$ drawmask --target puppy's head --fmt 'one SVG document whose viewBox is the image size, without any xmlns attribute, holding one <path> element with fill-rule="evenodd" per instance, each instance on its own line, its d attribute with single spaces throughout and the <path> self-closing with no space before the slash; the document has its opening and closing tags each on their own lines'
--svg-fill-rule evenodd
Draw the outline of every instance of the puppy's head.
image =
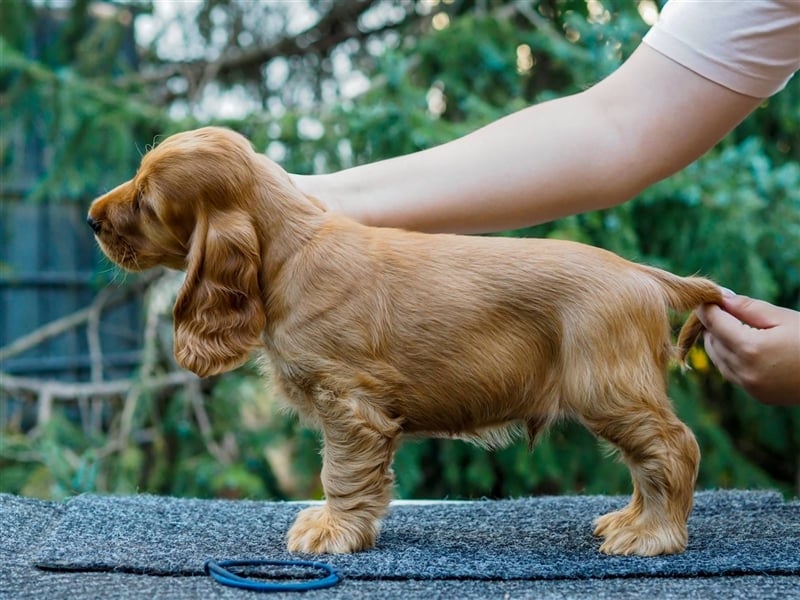
<svg viewBox="0 0 800 600">
<path fill-rule="evenodd" d="M 159 265 L 186 270 L 186 278 L 174 308 L 176 358 L 182 366 L 202 376 L 218 373 L 239 365 L 258 342 L 265 323 L 261 281 L 261 244 L 253 219 L 253 198 L 258 181 L 254 152 L 245 138 L 231 131 L 218 128 L 204 128 L 171 136 L 145 155 L 135 177 L 92 202 L 87 219 L 103 252 L 115 263 L 128 270 L 136 271 Z"/>
<path fill-rule="evenodd" d="M 230 130 L 209 127 L 172 135 L 145 155 L 135 176 L 93 202 L 89 211 L 87 221 L 94 231 L 100 247 L 111 260 L 127 270 L 143 270 L 159 264 L 182 269 L 188 256 L 191 239 L 199 219 L 238 209 L 243 210 L 255 182 L 252 169 L 248 168 L 255 154 L 246 139 Z"/>
</svg>

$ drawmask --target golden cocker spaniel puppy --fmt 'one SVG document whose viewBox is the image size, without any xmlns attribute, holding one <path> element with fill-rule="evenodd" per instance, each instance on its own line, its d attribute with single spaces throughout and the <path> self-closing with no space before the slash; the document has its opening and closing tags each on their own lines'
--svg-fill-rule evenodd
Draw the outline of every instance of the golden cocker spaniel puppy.
<svg viewBox="0 0 800 600">
<path fill-rule="evenodd" d="M 633 497 L 625 509 L 597 518 L 594 533 L 605 538 L 599 550 L 612 554 L 656 555 L 683 551 L 700 454 L 693 434 L 675 415 L 666 391 L 666 369 L 672 354 L 667 307 L 683 311 L 722 299 L 719 287 L 704 278 L 682 278 L 657 269 L 631 263 L 607 251 L 568 241 L 435 235 L 368 227 L 326 210 L 295 187 L 285 171 L 252 148 L 244 137 L 226 129 L 205 128 L 171 136 L 145 155 L 136 176 L 94 201 L 87 217 L 104 252 L 124 269 L 139 270 L 159 265 L 187 271 L 174 310 L 175 354 L 179 364 L 203 377 L 236 368 L 257 348 L 267 351 L 274 381 L 296 410 L 322 430 L 324 441 L 322 478 L 327 502 L 302 511 L 288 533 L 289 550 L 307 553 L 348 553 L 373 546 L 392 493 L 394 451 L 402 434 L 468 438 L 490 447 L 504 443 L 517 431 L 527 432 L 531 442 L 557 418 L 573 418 L 619 449 L 633 476 Z M 703 328 L 692 315 L 677 340 L 681 361 Z"/>
</svg>

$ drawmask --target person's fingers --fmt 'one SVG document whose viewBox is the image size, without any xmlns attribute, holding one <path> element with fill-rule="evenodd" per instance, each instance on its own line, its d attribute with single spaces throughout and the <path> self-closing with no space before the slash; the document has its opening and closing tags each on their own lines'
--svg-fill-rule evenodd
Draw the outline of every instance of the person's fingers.
<svg viewBox="0 0 800 600">
<path fill-rule="evenodd" d="M 725 379 L 740 386 L 753 397 L 766 404 L 798 405 L 800 385 L 800 312 L 775 306 L 765 302 L 745 297 L 735 297 L 725 296 L 720 306 L 706 305 L 696 310 L 696 314 L 706 328 L 703 336 L 706 353 Z"/>
<path fill-rule="evenodd" d="M 721 310 L 716 304 L 706 304 L 698 307 L 695 311 L 696 315 L 706 329 L 710 328 L 712 321 L 715 317 L 715 310 Z"/>
<path fill-rule="evenodd" d="M 780 318 L 785 309 L 773 305 L 763 301 L 743 296 L 725 296 L 723 299 L 723 307 L 726 312 L 734 316 L 742 322 L 752 327 L 763 329 L 768 329 L 776 326 L 780 324 Z"/>
<path fill-rule="evenodd" d="M 704 347 L 707 354 L 712 362 L 723 377 L 728 381 L 739 383 L 738 370 L 738 356 L 727 347 L 709 331 L 704 332 Z"/>
<path fill-rule="evenodd" d="M 741 323 L 740 319 L 730 314 L 718 306 L 711 304 L 707 304 L 702 306 L 696 310 L 696 314 L 706 329 L 710 333 L 727 347 L 736 347 L 749 329 Z"/>
</svg>

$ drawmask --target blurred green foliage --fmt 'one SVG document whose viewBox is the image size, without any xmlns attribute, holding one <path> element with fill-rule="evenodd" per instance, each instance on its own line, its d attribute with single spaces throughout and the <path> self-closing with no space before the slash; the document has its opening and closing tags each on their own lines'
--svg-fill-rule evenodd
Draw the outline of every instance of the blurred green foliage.
<svg viewBox="0 0 800 600">
<path fill-rule="evenodd" d="M 332 80 L 330 64 L 319 58 L 291 64 L 301 78 L 319 84 L 311 104 L 254 78 L 262 108 L 235 119 L 208 118 L 188 104 L 152 103 L 134 60 L 120 60 L 123 24 L 83 19 L 87 2 L 74 2 L 58 39 L 45 54 L 31 53 L 33 25 L 40 16 L 27 1 L 5 5 L 0 28 L 0 120 L 15 124 L 16 135 L 2 136 L 0 163 L 12 173 L 22 159 L 20 142 L 35 137 L 46 145 L 45 168 L 26 198 L 87 202 L 98 190 L 110 188 L 131 175 L 147 146 L 160 136 L 213 121 L 246 133 L 258 149 L 278 154 L 283 165 L 294 173 L 331 170 L 427 148 L 458 136 L 522 107 L 580 91 L 613 71 L 635 48 L 647 29 L 633 1 L 550 0 L 530 3 L 454 2 L 433 9 L 448 12 L 448 25 L 437 31 L 426 14 L 408 14 L 375 51 L 352 45 L 351 65 L 365 74 L 371 85 L 360 96 L 320 102 L 319 90 Z M 121 493 L 148 492 L 186 496 L 271 498 L 320 497 L 318 437 L 284 412 L 252 365 L 175 394 L 138 394 L 130 424 L 123 424 L 123 399 L 107 402 L 99 430 L 82 426 L 80 415 L 66 406 L 42 427 L 34 427 L 6 403 L 0 447 L 0 490 L 54 498 L 85 491 Z M 800 308 L 800 81 L 796 77 L 782 93 L 768 101 L 705 157 L 622 207 L 568 218 L 507 235 L 560 237 L 584 241 L 681 274 L 702 273 L 737 291 L 789 307 Z M 550 493 L 626 493 L 631 490 L 627 470 L 581 427 L 558 425 L 531 453 L 523 441 L 493 453 L 452 440 L 408 441 L 394 460 L 399 497 L 495 497 Z M 693 353 L 694 371 L 671 373 L 671 394 L 679 414 L 696 432 L 703 454 L 698 487 L 770 487 L 797 494 L 800 469 L 800 410 L 761 406 L 721 379 L 700 349 Z M 248 4 L 218 0 L 204 4 L 198 34 L 211 43 L 215 10 L 239 16 Z M 519 68 L 519 46 L 530 47 L 531 68 Z M 440 111 L 428 110 L 432 89 L 445 101 Z M 302 122 L 309 119 L 321 125 L 321 134 L 309 135 Z M 151 62 L 158 52 L 151 46 L 140 55 Z"/>
</svg>

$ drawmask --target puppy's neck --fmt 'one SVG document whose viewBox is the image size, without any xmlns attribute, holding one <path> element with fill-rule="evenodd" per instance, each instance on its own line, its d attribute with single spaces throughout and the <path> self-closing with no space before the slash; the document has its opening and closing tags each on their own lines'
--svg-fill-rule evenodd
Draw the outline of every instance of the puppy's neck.
<svg viewBox="0 0 800 600">
<path fill-rule="evenodd" d="M 265 267 L 271 271 L 279 270 L 286 260 L 295 254 L 315 236 L 325 219 L 325 213 L 319 204 L 307 197 L 296 187 L 287 173 L 268 158 L 258 155 L 255 167 L 258 184 L 255 191 L 256 203 L 254 209 L 256 226 L 259 230 Z"/>
</svg>

